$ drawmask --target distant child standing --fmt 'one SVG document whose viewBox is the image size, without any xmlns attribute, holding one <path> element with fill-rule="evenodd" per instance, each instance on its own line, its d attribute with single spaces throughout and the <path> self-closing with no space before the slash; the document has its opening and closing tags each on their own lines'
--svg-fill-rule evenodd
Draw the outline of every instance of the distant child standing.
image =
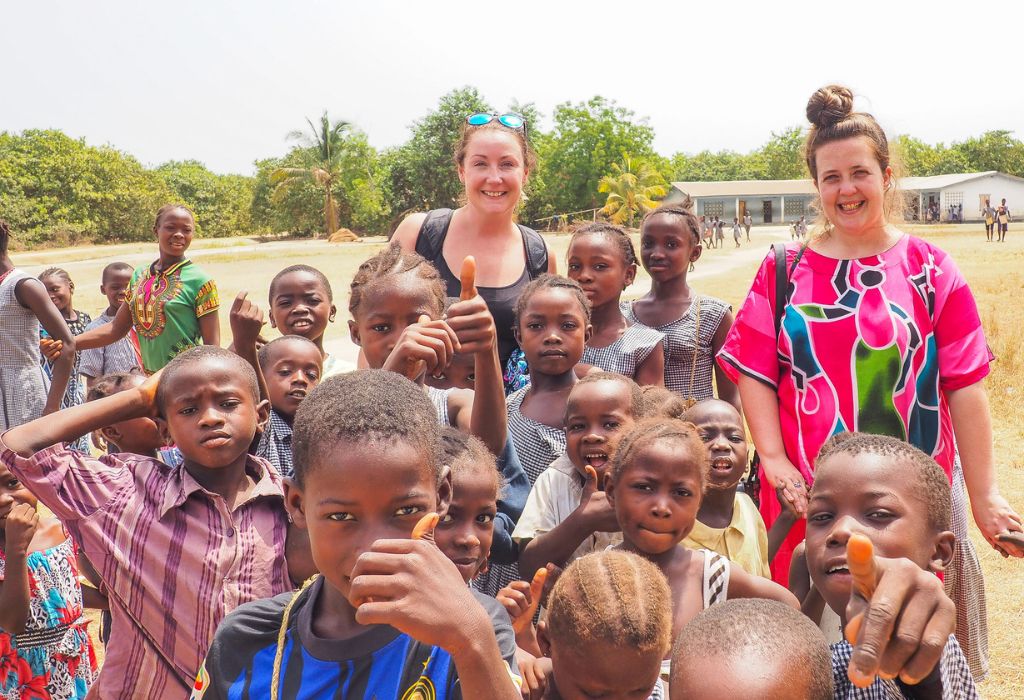
<svg viewBox="0 0 1024 700">
<path fill-rule="evenodd" d="M 11 232 L 6 222 L 0 219 L 0 430 L 6 430 L 59 410 L 75 361 L 75 340 L 62 315 L 50 299 L 42 283 L 16 267 L 7 254 Z M 40 348 L 40 325 L 55 341 L 60 341 L 68 352 L 54 361 L 52 368 L 52 382 L 43 369 Z"/>
<path fill-rule="evenodd" d="M 982 211 L 982 215 L 985 223 L 987 242 L 993 242 L 993 228 L 996 222 L 996 209 L 991 204 L 991 200 L 986 200 L 985 206 Z"/>
<path fill-rule="evenodd" d="M 736 247 L 740 247 L 741 229 L 738 218 L 734 216 L 734 222 L 732 226 L 732 232 L 735 244 Z"/>
<path fill-rule="evenodd" d="M 82 351 L 80 355 L 79 373 L 86 378 L 86 390 L 90 389 L 94 382 L 105 375 L 141 369 L 142 365 L 137 336 L 132 330 L 129 335 L 106 346 Z M 108 306 L 100 315 L 85 326 L 85 332 L 112 322 L 127 296 L 133 271 L 129 264 L 121 262 L 107 264 L 102 273 L 100 291 L 108 300 Z"/>
<path fill-rule="evenodd" d="M 749 211 L 745 211 L 743 218 L 743 224 L 746 234 L 746 238 L 749 243 L 750 240 L 750 231 L 752 223 L 752 218 Z"/>
<path fill-rule="evenodd" d="M 55 700 L 78 700 L 85 697 L 97 673 L 96 660 L 87 629 L 88 622 L 83 615 L 83 594 L 79 579 L 75 545 L 56 518 L 39 518 L 36 497 L 0 462 L 0 650 L 0 698 L 45 698 Z"/>
<path fill-rule="evenodd" d="M 1006 234 L 1008 230 L 1008 225 L 1010 221 L 1010 212 L 1005 198 L 1003 198 L 1000 205 L 997 209 L 996 214 L 996 223 L 998 227 L 998 238 L 999 242 L 1005 242 Z"/>
<path fill-rule="evenodd" d="M 664 384 L 664 347 L 662 334 L 641 324 L 632 323 L 623 316 L 620 307 L 621 294 L 635 279 L 637 260 L 632 241 L 622 228 L 603 222 L 586 223 L 572 235 L 567 255 L 567 276 L 579 283 L 591 305 L 592 335 L 585 348 L 582 363 L 600 368 L 608 372 L 617 372 L 633 379 L 640 385 Z"/>
<path fill-rule="evenodd" d="M 716 243 L 716 247 L 720 248 L 724 246 L 724 221 L 720 217 L 716 217 L 715 224 Z"/>
<path fill-rule="evenodd" d="M 73 297 L 75 286 L 73 281 L 65 270 L 56 267 L 47 269 L 38 276 L 53 303 L 61 313 L 68 327 L 75 336 L 81 335 L 92 320 L 88 313 L 73 308 Z M 85 399 L 85 392 L 79 377 L 80 355 L 76 354 L 71 375 L 61 405 L 61 409 L 82 404 Z M 88 437 L 82 436 L 72 441 L 69 446 L 79 451 L 89 451 Z M 43 359 L 43 366 L 48 376 L 52 378 L 55 360 Z M 41 338 L 49 338 L 48 334 L 43 328 L 40 332 Z"/>
<path fill-rule="evenodd" d="M 647 215 L 641 227 L 641 260 L 652 281 L 651 289 L 644 297 L 632 302 L 623 302 L 623 312 L 628 321 L 643 324 L 665 335 L 665 386 L 687 400 L 697 401 L 713 397 L 712 378 L 719 397 L 740 408 L 737 387 L 713 361 L 723 344 L 733 321 L 729 305 L 722 300 L 699 294 L 688 285 L 686 277 L 689 265 L 701 256 L 698 221 L 690 210 L 674 206 L 662 206 Z"/>
</svg>

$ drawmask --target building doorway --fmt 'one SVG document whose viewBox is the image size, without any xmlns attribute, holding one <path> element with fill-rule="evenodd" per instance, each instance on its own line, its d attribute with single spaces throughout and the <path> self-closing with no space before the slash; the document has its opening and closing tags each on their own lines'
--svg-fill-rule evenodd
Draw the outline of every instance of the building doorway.
<svg viewBox="0 0 1024 700">
<path fill-rule="evenodd" d="M 739 200 L 738 207 L 737 217 L 741 223 L 742 223 L 747 213 L 746 200 Z"/>
<path fill-rule="evenodd" d="M 763 223 L 768 224 L 773 223 L 773 209 L 771 200 L 763 200 Z"/>
</svg>

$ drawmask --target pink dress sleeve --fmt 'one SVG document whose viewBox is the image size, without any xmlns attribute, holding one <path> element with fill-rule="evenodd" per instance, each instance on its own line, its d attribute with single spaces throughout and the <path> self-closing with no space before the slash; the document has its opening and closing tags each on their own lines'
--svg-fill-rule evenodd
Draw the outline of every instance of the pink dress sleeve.
<svg viewBox="0 0 1024 700">
<path fill-rule="evenodd" d="M 934 332 L 938 356 L 940 388 L 947 392 L 968 386 L 981 380 L 989 374 L 991 362 L 994 358 L 986 341 L 975 299 L 965 279 L 952 258 L 939 250 L 933 248 L 933 253 L 937 258 L 938 273 L 933 276 L 935 289 Z"/>
<path fill-rule="evenodd" d="M 744 374 L 760 381 L 773 388 L 777 388 L 779 372 L 777 341 L 774 318 L 775 258 L 773 253 L 769 252 L 756 274 L 749 292 L 736 315 L 733 325 L 717 358 L 719 365 L 733 382 L 737 382 L 740 374 Z"/>
</svg>

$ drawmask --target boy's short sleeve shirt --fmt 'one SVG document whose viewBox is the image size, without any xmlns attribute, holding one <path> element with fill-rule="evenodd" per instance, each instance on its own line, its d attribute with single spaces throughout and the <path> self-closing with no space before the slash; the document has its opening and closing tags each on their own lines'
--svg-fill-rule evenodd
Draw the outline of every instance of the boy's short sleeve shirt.
<svg viewBox="0 0 1024 700">
<path fill-rule="evenodd" d="M 697 520 L 689 535 L 683 540 L 682 544 L 692 549 L 707 549 L 719 553 L 751 574 L 771 579 L 768 563 L 768 553 L 767 532 L 762 517 L 750 497 L 746 493 L 737 492 L 735 496 L 732 520 L 727 528 L 712 528 Z"/>
<path fill-rule="evenodd" d="M 81 351 L 79 373 L 87 377 L 98 378 L 116 372 L 128 372 L 141 366 L 140 359 L 129 337 L 125 337 L 107 346 Z M 94 319 L 86 326 L 85 330 L 89 331 L 112 322 L 114 318 L 105 312 Z"/>
<path fill-rule="evenodd" d="M 117 453 L 96 458 L 55 445 L 24 459 L 6 448 L 0 435 L 0 460 L 62 521 L 82 551 L 97 568 L 110 601 L 113 633 L 96 687 L 99 697 L 187 698 L 188 689 L 222 618 L 241 604 L 292 589 L 284 557 L 287 528 L 280 478 L 263 462 L 251 457 L 246 467 L 254 482 L 230 512 L 222 499 L 207 492 L 182 468 L 173 469 L 158 460 L 128 453 Z"/>
<path fill-rule="evenodd" d="M 879 678 L 868 688 L 860 688 L 853 685 L 848 676 L 848 669 L 852 654 L 852 647 L 846 640 L 831 645 L 834 688 L 834 699 L 839 700 L 901 700 L 914 696 L 904 693 L 902 684 L 895 679 L 888 680 Z M 979 696 L 965 656 L 955 637 L 950 636 L 939 662 L 942 687 L 941 694 L 942 700 L 976 700 Z"/>
<path fill-rule="evenodd" d="M 346 640 L 334 640 L 317 637 L 312 629 L 313 609 L 325 583 L 319 577 L 298 599 L 292 608 L 278 676 L 280 697 L 307 700 L 322 698 L 396 700 L 411 698 L 430 698 L 434 700 L 459 700 L 463 698 L 454 662 L 444 649 L 421 643 L 391 627 L 383 625 L 369 627 L 362 635 Z M 279 632 L 284 610 L 292 596 L 286 594 L 243 606 L 227 617 L 218 631 L 196 681 L 192 700 L 258 699 L 269 698 Z M 475 597 L 488 613 L 512 683 L 520 684 L 516 670 L 514 633 L 508 615 L 500 604 L 491 597 L 474 592 Z"/>
</svg>

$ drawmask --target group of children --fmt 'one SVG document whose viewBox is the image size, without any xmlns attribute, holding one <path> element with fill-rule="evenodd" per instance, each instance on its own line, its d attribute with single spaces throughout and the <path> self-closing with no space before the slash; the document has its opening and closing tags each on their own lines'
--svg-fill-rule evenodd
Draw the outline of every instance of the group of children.
<svg viewBox="0 0 1024 700">
<path fill-rule="evenodd" d="M 206 698 L 770 698 L 975 697 L 974 686 L 952 633 L 956 614 L 937 575 L 952 557 L 948 480 L 932 459 L 896 439 L 856 434 L 837 435 L 822 449 L 810 498 L 802 574 L 790 591 L 766 578 L 768 561 L 791 523 L 782 517 L 768 533 L 741 481 L 747 467 L 747 439 L 735 388 L 713 363 L 733 319 L 726 303 L 694 292 L 685 275 L 701 253 L 698 231 L 680 211 L 666 206 L 644 219 L 639 259 L 652 278 L 651 292 L 631 304 L 619 298 L 637 274 L 637 254 L 627 233 L 606 223 L 589 224 L 573 234 L 566 277 L 545 274 L 528 285 L 515 305 L 515 334 L 529 368 L 529 384 L 505 397 L 493 318 L 475 288 L 472 260 L 462 267 L 460 298 L 448 298 L 436 268 L 393 244 L 362 263 L 350 284 L 349 331 L 369 368 L 340 375 L 323 346 L 324 332 L 337 313 L 327 276 L 306 264 L 285 268 L 269 284 L 269 319 L 283 336 L 263 344 L 264 311 L 242 292 L 231 308 L 232 348 L 192 347 L 149 378 L 129 368 L 90 378 L 89 400 L 5 432 L 0 442 L 0 697 L 83 697 L 91 684 L 97 697 Z M 110 632 L 99 676 L 82 611 L 91 606 L 110 609 Z M 819 628 L 823 601 L 839 616 L 846 637 L 829 646 Z M 109 266 L 102 281 L 112 309 L 117 309 L 124 269 Z M 99 457 L 66 445 L 90 433 L 101 437 L 107 453 Z M 36 498 L 57 518 L 43 521 L 36 514 Z M 94 584 L 78 586 L 79 570 Z"/>
</svg>

